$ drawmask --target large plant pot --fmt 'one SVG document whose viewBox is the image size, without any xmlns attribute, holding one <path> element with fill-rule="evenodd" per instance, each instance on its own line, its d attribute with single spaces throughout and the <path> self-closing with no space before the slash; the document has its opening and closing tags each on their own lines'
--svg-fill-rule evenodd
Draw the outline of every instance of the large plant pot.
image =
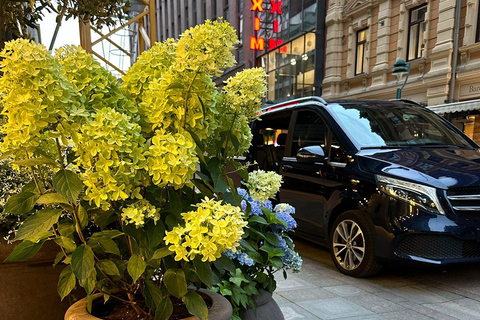
<svg viewBox="0 0 480 320">
<path fill-rule="evenodd" d="M 27 261 L 13 262 L 3 262 L 19 242 L 9 245 L 3 239 L 3 234 L 0 233 L 1 238 L 0 246 L 0 319 L 29 320 L 62 320 L 65 312 L 71 304 L 67 298 L 62 302 L 57 292 L 57 285 L 59 277 L 64 265 L 59 265 L 54 268 L 53 263 L 58 250 L 58 246 L 52 242 L 47 242 L 35 256 Z"/>
<path fill-rule="evenodd" d="M 200 289 L 201 292 L 209 296 L 212 300 L 212 305 L 209 310 L 208 317 L 209 320 L 230 320 L 232 313 L 232 308 L 230 302 L 225 298 L 219 294 L 208 290 Z M 82 299 L 77 302 L 70 307 L 66 312 L 64 320 L 100 320 L 102 319 L 93 316 L 87 312 L 87 299 Z M 194 316 L 183 319 L 185 320 L 198 320 L 198 317 Z M 102 294 L 97 294 L 93 296 L 93 300 L 102 297 Z"/>
<path fill-rule="evenodd" d="M 272 293 L 264 290 L 260 290 L 258 295 L 255 299 L 257 306 L 256 311 L 250 308 L 245 311 L 240 317 L 244 320 L 285 320 L 282 312 L 272 296 Z"/>
</svg>

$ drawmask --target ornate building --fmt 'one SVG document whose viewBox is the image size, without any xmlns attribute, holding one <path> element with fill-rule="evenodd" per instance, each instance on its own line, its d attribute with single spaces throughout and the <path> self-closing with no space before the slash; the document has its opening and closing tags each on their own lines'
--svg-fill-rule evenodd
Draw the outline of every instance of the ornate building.
<svg viewBox="0 0 480 320">
<path fill-rule="evenodd" d="M 393 66 L 397 60 L 404 60 L 410 67 L 410 74 L 402 98 L 422 103 L 439 113 L 445 116 L 478 142 L 480 142 L 480 90 L 480 6 L 477 0 L 329 0 L 326 19 L 325 74 L 322 84 L 323 98 L 328 99 L 344 98 L 359 99 L 393 99 L 397 88 L 405 81 L 392 74 Z"/>
</svg>

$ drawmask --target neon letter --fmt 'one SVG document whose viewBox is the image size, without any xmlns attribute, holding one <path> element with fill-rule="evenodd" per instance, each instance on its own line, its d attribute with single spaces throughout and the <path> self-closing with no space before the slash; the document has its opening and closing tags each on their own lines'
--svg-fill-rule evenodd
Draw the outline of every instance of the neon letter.
<svg viewBox="0 0 480 320">
<path fill-rule="evenodd" d="M 278 20 L 275 19 L 273 22 L 273 29 L 274 33 L 278 33 L 279 29 L 279 25 Z"/>
<path fill-rule="evenodd" d="M 255 17 L 255 22 L 254 29 L 257 31 L 261 30 L 260 29 L 260 19 L 259 17 Z"/>
<path fill-rule="evenodd" d="M 265 41 L 264 38 L 259 38 L 257 39 L 256 37 L 252 36 L 250 40 L 250 49 L 255 50 L 264 50 L 265 45 Z"/>
<path fill-rule="evenodd" d="M 269 39 L 269 50 L 270 50 L 276 47 L 276 43 L 275 39 Z"/>
<path fill-rule="evenodd" d="M 251 11 L 256 11 L 254 10 L 263 11 L 262 5 L 263 1 L 264 0 L 252 0 L 253 4 L 252 9 L 251 7 Z"/>
<path fill-rule="evenodd" d="M 272 4 L 271 13 L 275 13 L 282 14 L 281 5 L 282 7 L 282 1 L 279 1 L 271 0 L 271 6 Z"/>
</svg>

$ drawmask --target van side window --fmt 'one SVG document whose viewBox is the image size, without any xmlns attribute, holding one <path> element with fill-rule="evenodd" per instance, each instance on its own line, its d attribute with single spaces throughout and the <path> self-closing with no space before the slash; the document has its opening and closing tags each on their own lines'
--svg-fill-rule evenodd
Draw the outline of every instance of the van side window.
<svg viewBox="0 0 480 320">
<path fill-rule="evenodd" d="M 296 155 L 299 149 L 308 146 L 316 145 L 325 148 L 326 132 L 326 126 L 323 120 L 315 112 L 311 111 L 300 111 L 297 116 L 297 120 L 295 126 L 293 135 L 292 148 L 292 156 Z"/>
<path fill-rule="evenodd" d="M 256 155 L 255 159 L 258 163 L 259 169 L 278 171 L 278 166 L 284 155 L 288 133 L 288 129 L 291 117 L 291 112 L 288 113 L 262 118 L 262 121 L 257 122 L 257 126 L 258 130 L 255 134 L 257 140 L 256 143 Z"/>
</svg>

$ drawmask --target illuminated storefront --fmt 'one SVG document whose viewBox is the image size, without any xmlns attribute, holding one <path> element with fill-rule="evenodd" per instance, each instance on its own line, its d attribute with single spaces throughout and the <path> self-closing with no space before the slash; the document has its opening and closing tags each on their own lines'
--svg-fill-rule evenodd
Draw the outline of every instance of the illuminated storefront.
<svg viewBox="0 0 480 320">
<path fill-rule="evenodd" d="M 318 25 L 317 20 L 325 21 L 317 18 L 325 10 L 318 10 L 325 6 L 325 1 L 307 0 L 290 0 L 278 1 L 250 0 L 250 10 L 254 15 L 252 33 L 250 37 L 250 50 L 254 51 L 258 66 L 265 68 L 267 75 L 267 82 L 268 90 L 266 100 L 277 101 L 311 95 L 315 93 L 315 74 L 321 72 L 323 77 L 323 59 L 320 59 L 322 67 L 316 66 L 316 55 L 319 51 L 316 45 L 322 33 L 316 32 Z"/>
</svg>

